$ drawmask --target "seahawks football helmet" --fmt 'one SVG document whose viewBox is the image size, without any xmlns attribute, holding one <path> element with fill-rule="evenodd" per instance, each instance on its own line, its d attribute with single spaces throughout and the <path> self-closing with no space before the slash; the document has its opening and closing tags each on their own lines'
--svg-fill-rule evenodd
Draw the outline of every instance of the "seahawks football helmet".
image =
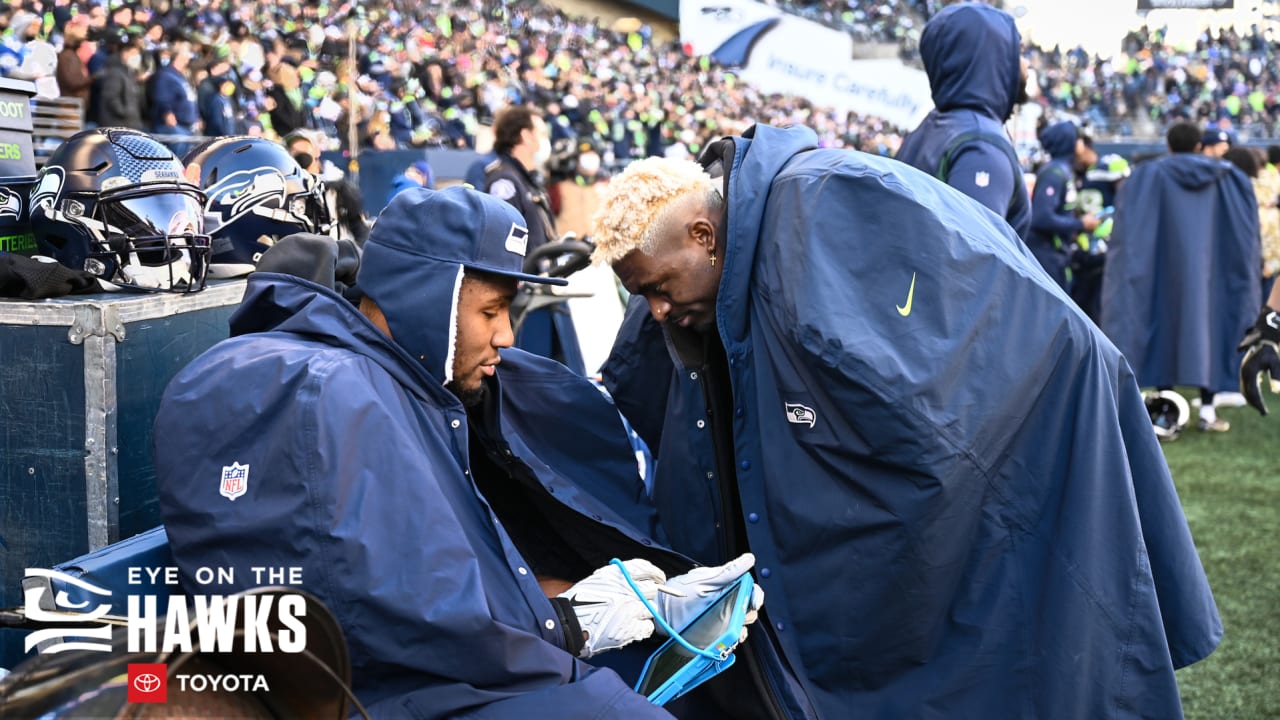
<svg viewBox="0 0 1280 720">
<path fill-rule="evenodd" d="M 197 187 L 184 181 L 181 162 L 167 147 L 141 132 L 124 128 L 97 128 L 80 132 L 64 142 L 46 162 L 31 189 L 29 209 L 31 227 L 40 254 L 47 255 L 76 270 L 83 270 L 112 285 L 151 291 L 195 292 L 204 287 L 209 254 L 209 236 L 203 231 L 202 210 L 204 196 Z"/>
<path fill-rule="evenodd" d="M 1190 420 L 1190 406 L 1183 396 L 1171 390 L 1144 393 L 1144 401 L 1156 434 L 1160 441 L 1165 442 L 1176 440 Z"/>
<path fill-rule="evenodd" d="M 301 167 L 280 144 L 262 138 L 240 136 L 213 139 L 195 148 L 184 158 L 188 180 L 199 184 L 206 194 L 205 223 L 212 238 L 211 273 L 216 277 L 231 277 L 252 272 L 262 254 L 279 240 L 295 233 L 327 233 L 330 223 L 322 185 L 312 174 Z"/>
</svg>

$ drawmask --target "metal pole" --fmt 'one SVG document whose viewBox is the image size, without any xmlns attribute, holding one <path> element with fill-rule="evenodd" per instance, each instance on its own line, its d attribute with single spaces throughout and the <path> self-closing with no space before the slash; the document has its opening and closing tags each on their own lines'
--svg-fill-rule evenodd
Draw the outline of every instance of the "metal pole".
<svg viewBox="0 0 1280 720">
<path fill-rule="evenodd" d="M 358 159 L 359 152 L 357 112 L 358 104 L 356 95 L 359 91 L 357 86 L 358 68 L 356 60 L 356 36 L 358 28 L 357 22 L 349 19 L 347 24 L 348 36 L 348 62 L 349 66 L 348 107 L 348 126 L 347 137 L 349 154 L 348 169 L 348 177 L 353 183 L 358 181 L 359 166 Z"/>
</svg>

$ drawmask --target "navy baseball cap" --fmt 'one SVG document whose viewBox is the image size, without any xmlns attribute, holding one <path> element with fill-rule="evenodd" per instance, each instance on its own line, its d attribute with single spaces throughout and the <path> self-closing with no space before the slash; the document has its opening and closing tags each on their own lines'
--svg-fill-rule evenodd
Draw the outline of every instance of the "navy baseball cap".
<svg viewBox="0 0 1280 720">
<path fill-rule="evenodd" d="M 1227 131 L 1219 128 L 1211 127 L 1206 129 L 1202 137 L 1201 145 L 1206 147 L 1222 143 L 1232 144 L 1231 134 Z"/>
<path fill-rule="evenodd" d="M 467 268 L 528 282 L 564 286 L 568 280 L 524 273 L 523 268 L 529 233 L 525 220 L 514 206 L 496 197 L 462 186 L 453 186 L 440 190 L 413 188 L 397 194 L 377 218 L 365 246 L 382 246 L 392 250 L 449 263 L 458 263 Z M 362 272 L 360 282 L 363 287 L 379 281 Z"/>
</svg>

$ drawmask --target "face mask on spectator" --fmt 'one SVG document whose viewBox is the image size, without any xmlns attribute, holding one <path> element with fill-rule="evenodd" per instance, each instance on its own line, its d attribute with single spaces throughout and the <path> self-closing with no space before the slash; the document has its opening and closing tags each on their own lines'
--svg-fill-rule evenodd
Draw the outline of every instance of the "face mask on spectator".
<svg viewBox="0 0 1280 720">
<path fill-rule="evenodd" d="M 141 69 L 142 65 L 142 58 L 140 54 L 133 54 L 125 59 L 125 65 L 130 69 L 136 71 Z"/>
<path fill-rule="evenodd" d="M 299 166 L 309 170 L 314 162 L 314 158 L 308 153 L 297 153 L 292 156 Z"/>
<path fill-rule="evenodd" d="M 539 146 L 534 156 L 535 164 L 539 166 L 544 166 L 551 156 L 552 152 L 552 145 L 548 138 L 542 137 L 539 143 Z"/>
</svg>

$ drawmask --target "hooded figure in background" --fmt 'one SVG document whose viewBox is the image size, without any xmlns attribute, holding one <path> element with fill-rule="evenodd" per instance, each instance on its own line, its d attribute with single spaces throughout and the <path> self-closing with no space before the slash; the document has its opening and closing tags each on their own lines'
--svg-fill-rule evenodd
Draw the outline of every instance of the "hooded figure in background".
<svg viewBox="0 0 1280 720">
<path fill-rule="evenodd" d="M 935 109 L 904 139 L 896 158 L 950 185 L 1004 218 L 1021 238 L 1027 238 L 1030 227 L 1031 208 L 1014 147 L 1003 126 L 1017 105 L 1026 101 L 1026 73 L 1020 57 L 1020 35 L 1011 15 L 988 5 L 965 3 L 946 7 L 927 23 L 920 42 L 920 52 L 930 83 Z"/>
<path fill-rule="evenodd" d="M 1094 165 L 1096 154 L 1080 135 L 1077 127 L 1072 122 L 1062 121 L 1047 127 L 1040 136 L 1041 145 L 1052 159 L 1038 172 L 1032 202 L 1032 229 L 1026 243 L 1047 273 L 1064 289 L 1069 289 L 1071 284 L 1070 266 L 1073 251 L 1077 246 L 1077 238 L 1081 233 L 1093 231 L 1098 225 L 1097 218 L 1090 214 L 1078 217 L 1076 174 Z"/>
<path fill-rule="evenodd" d="M 660 158 L 638 161 L 613 180 L 593 232 L 598 258 L 611 263 L 635 299 L 603 376 L 618 405 L 657 451 L 653 496 L 674 548 L 710 563 L 751 549 L 768 602 L 739 656 L 738 690 L 702 718 L 1173 718 L 1182 716 L 1174 669 L 1206 657 L 1222 637 L 1219 616 L 1141 395 L 1126 360 L 1046 275 L 1008 225 L 959 193 L 904 165 L 862 153 L 820 148 L 811 129 L 760 126 L 710 147 L 704 164 L 723 167 L 723 183 L 688 161 Z"/>
<path fill-rule="evenodd" d="M 167 389 L 155 422 L 162 430 L 154 451 L 162 514 L 184 587 L 193 592 L 224 592 L 254 585 L 251 567 L 301 567 L 302 585 L 334 610 L 350 645 L 355 693 L 375 717 L 529 719 L 555 707 L 558 717 L 589 720 L 671 717 L 629 688 L 616 673 L 580 660 L 646 638 L 653 629 L 652 617 L 622 580 L 608 558 L 622 557 L 646 593 L 693 563 L 664 548 L 621 418 L 596 387 L 557 363 L 513 349 L 506 307 L 518 281 L 556 283 L 522 273 L 525 226 L 514 207 L 476 191 L 457 187 L 441 191 L 407 190 L 384 211 L 365 246 L 357 281 L 365 295 L 359 310 L 327 287 L 290 275 L 261 271 L 250 276 L 243 303 L 231 320 L 231 335 L 177 374 Z M 232 587 L 196 585 L 192 571 L 204 566 L 234 569 Z M 704 603 L 696 589 L 714 593 L 703 567 L 702 588 L 686 587 L 685 597 Z M 657 606 L 680 618 L 675 599 Z M 751 566 L 740 557 L 729 581 Z"/>
<path fill-rule="evenodd" d="M 1195 152 L 1200 132 L 1193 124 L 1177 124 L 1168 132 L 1170 155 L 1136 165 L 1117 195 L 1115 223 L 1104 274 L 1101 327 L 1131 363 L 1141 387 L 1191 386 L 1200 388 L 1211 398 L 1212 393 L 1238 390 L 1239 355 L 1235 347 L 1255 319 L 1260 292 L 1260 223 L 1255 195 L 1248 178 L 1231 164 Z"/>
</svg>

